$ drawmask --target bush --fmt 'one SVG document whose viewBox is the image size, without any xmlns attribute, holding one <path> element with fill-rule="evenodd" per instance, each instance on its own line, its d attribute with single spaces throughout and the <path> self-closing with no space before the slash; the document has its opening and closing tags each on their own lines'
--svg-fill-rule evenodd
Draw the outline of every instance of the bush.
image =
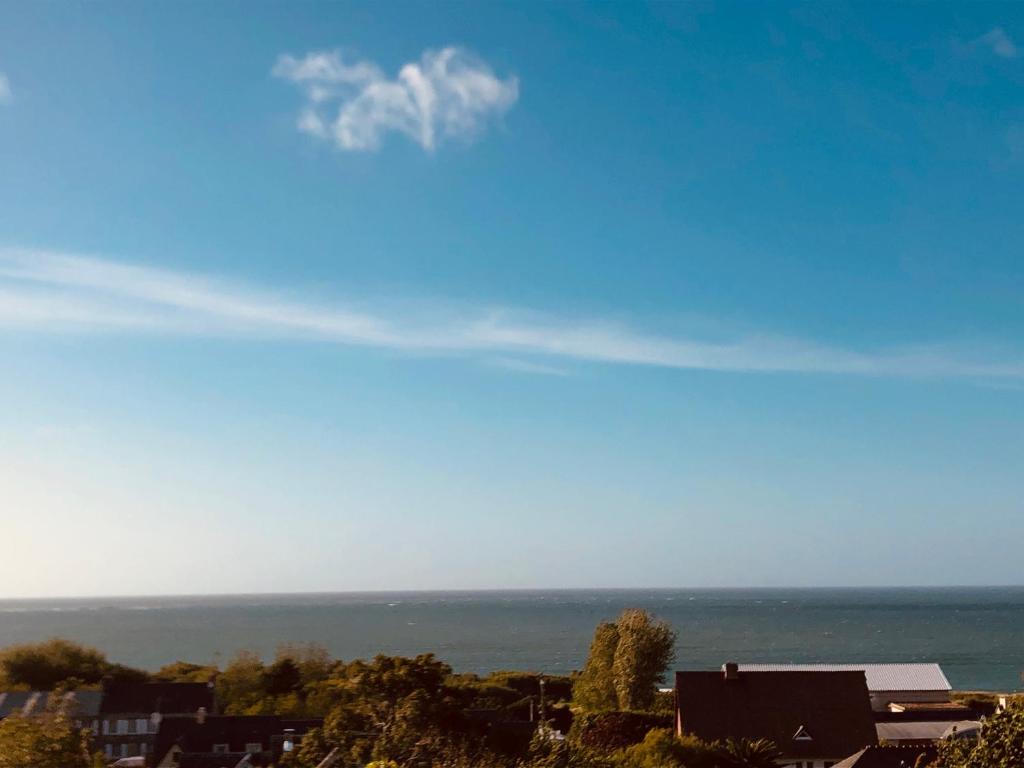
<svg viewBox="0 0 1024 768">
<path fill-rule="evenodd" d="M 672 716 L 642 712 L 614 711 L 598 713 L 577 715 L 573 723 L 569 738 L 574 742 L 586 748 L 611 752 L 641 743 L 652 729 L 663 729 L 672 727 Z"/>
</svg>

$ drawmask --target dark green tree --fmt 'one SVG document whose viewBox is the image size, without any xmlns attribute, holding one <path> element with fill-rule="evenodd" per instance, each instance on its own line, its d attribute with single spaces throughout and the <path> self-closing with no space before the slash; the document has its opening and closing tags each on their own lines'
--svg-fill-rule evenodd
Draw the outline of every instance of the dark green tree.
<svg viewBox="0 0 1024 768">
<path fill-rule="evenodd" d="M 66 684 L 79 685 L 96 685 L 106 677 L 126 681 L 145 681 L 149 676 L 144 672 L 109 662 L 104 654 L 96 649 L 58 638 L 40 643 L 10 646 L 0 651 L 0 680 L 6 687 L 22 687 L 38 690 L 50 690 Z"/>
</svg>

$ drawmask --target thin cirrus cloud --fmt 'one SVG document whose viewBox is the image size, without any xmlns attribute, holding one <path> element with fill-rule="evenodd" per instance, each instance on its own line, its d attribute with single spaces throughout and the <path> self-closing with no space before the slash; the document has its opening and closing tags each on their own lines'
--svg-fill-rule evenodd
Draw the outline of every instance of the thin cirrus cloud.
<svg viewBox="0 0 1024 768">
<path fill-rule="evenodd" d="M 1019 54 L 1018 48 L 1013 40 L 1003 28 L 999 27 L 995 27 L 979 37 L 974 41 L 976 45 L 981 45 L 990 49 L 992 53 L 1001 58 L 1010 59 L 1016 58 Z"/>
<path fill-rule="evenodd" d="M 373 151 L 380 147 L 385 135 L 392 133 L 402 134 L 430 152 L 446 139 L 470 139 L 481 132 L 489 120 L 506 112 L 518 100 L 519 86 L 516 76 L 499 79 L 487 64 L 460 47 L 447 47 L 440 50 L 425 50 L 419 61 L 406 63 L 394 78 L 389 78 L 375 63 L 364 60 L 346 61 L 340 51 L 311 52 L 300 58 L 281 54 L 272 70 L 274 76 L 292 83 L 304 92 L 305 102 L 297 121 L 298 130 L 348 151 Z"/>
<path fill-rule="evenodd" d="M 13 91 L 12 91 L 9 79 L 5 73 L 0 72 L 0 106 L 11 103 L 13 99 Z"/>
<path fill-rule="evenodd" d="M 293 339 L 425 354 L 473 356 L 485 364 L 525 372 L 562 375 L 566 363 L 579 362 L 732 372 L 770 372 L 903 377 L 975 378 L 1016 382 L 1024 381 L 1024 358 L 1019 353 L 990 348 L 967 350 L 952 343 L 864 352 L 805 340 L 762 334 L 743 337 L 726 342 L 642 332 L 619 323 L 574 319 L 507 308 L 458 309 L 437 303 L 428 311 L 398 306 L 369 308 L 352 305 L 319 303 L 196 274 L 131 265 L 105 259 L 25 249 L 0 249 L 0 329 L 54 333 L 146 333 L 254 339 Z"/>
</svg>

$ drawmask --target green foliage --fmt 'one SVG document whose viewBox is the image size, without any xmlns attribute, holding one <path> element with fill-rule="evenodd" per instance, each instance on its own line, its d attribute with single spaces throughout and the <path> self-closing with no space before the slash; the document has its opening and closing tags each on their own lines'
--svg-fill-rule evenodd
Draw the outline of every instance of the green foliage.
<svg viewBox="0 0 1024 768">
<path fill-rule="evenodd" d="M 0 721 L 0 768 L 91 768 L 93 760 L 89 752 L 89 738 L 87 732 L 74 728 L 69 712 L 63 708 L 57 707 L 39 715 L 25 716 L 14 714 Z"/>
<path fill-rule="evenodd" d="M 1024 768 L 1024 706 L 1012 706 L 991 716 L 985 722 L 977 742 L 958 738 L 950 738 L 940 742 L 938 755 L 935 765 L 939 768 Z"/>
<path fill-rule="evenodd" d="M 782 755 L 772 740 L 762 739 L 742 739 L 737 741 L 731 740 L 727 741 L 721 751 L 723 757 L 727 758 L 729 763 L 738 768 L 775 768 Z"/>
<path fill-rule="evenodd" d="M 176 683 L 205 682 L 215 679 L 219 671 L 217 667 L 210 665 L 201 665 L 182 661 L 178 661 L 161 667 L 152 677 L 153 681 Z"/>
<path fill-rule="evenodd" d="M 580 714 L 575 718 L 569 737 L 572 742 L 586 748 L 609 752 L 625 748 L 640 743 L 652 729 L 667 729 L 671 724 L 671 716 L 637 712 L 611 711 L 607 712 Z"/>
<path fill-rule="evenodd" d="M 618 628 L 616 622 L 602 622 L 596 627 L 585 666 L 575 682 L 573 689 L 573 702 L 584 710 L 593 711 L 613 710 L 618 708 L 618 701 L 614 683 L 613 665 L 619 638 Z"/>
<path fill-rule="evenodd" d="M 267 701 L 267 697 L 264 688 L 264 665 L 259 655 L 252 651 L 245 650 L 237 652 L 216 680 L 216 694 L 221 710 L 228 715 L 240 715 L 273 714 L 267 711 L 271 702 Z"/>
<path fill-rule="evenodd" d="M 276 714 L 295 718 L 324 716 L 329 710 L 332 702 L 326 687 L 337 665 L 324 648 L 314 645 L 283 645 L 278 648 L 275 660 L 266 666 L 260 656 L 253 651 L 239 651 L 216 678 L 218 704 L 225 714 L 238 715 Z"/>
<path fill-rule="evenodd" d="M 776 768 L 777 762 L 781 756 L 773 742 L 763 739 L 707 743 L 689 734 L 678 738 L 670 728 L 650 730 L 642 742 L 626 749 L 619 756 L 620 768 Z"/>
<path fill-rule="evenodd" d="M 645 710 L 653 706 L 657 683 L 664 681 L 665 671 L 674 659 L 675 633 L 667 622 L 656 620 L 645 610 L 632 609 L 624 611 L 616 622 L 619 638 L 615 651 L 612 667 L 613 681 L 619 707 L 625 710 Z"/>
<path fill-rule="evenodd" d="M 676 634 L 668 623 L 654 619 L 646 610 L 627 609 L 613 622 L 603 622 L 596 629 L 585 667 L 576 680 L 573 690 L 573 700 L 582 709 L 593 712 L 608 710 L 649 710 L 656 704 L 656 685 L 664 679 L 664 673 L 673 660 Z"/>
<path fill-rule="evenodd" d="M 577 741 L 553 741 L 538 731 L 531 742 L 529 752 L 525 761 L 520 762 L 517 768 L 617 768 L 619 763 L 609 752 L 589 747 Z"/>
<path fill-rule="evenodd" d="M 145 681 L 149 676 L 144 672 L 109 662 L 104 654 L 95 649 L 57 638 L 40 643 L 10 646 L 0 651 L 0 681 L 6 687 L 39 690 L 52 690 L 60 686 L 70 687 L 99 684 L 105 677 L 120 681 Z"/>
</svg>

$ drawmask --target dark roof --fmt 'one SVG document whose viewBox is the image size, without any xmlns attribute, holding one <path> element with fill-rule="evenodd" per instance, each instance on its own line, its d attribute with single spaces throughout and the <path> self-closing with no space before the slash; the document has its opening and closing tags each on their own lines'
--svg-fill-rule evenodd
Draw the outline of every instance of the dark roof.
<svg viewBox="0 0 1024 768">
<path fill-rule="evenodd" d="M 0 719 L 16 712 L 24 714 L 37 714 L 45 710 L 52 702 L 53 693 L 36 691 L 14 691 L 10 692 L 0 691 Z M 85 718 L 94 717 L 98 714 L 102 695 L 100 691 L 86 690 L 79 690 L 62 694 L 65 703 L 69 706 L 72 717 Z"/>
<path fill-rule="evenodd" d="M 156 712 L 164 714 L 193 714 L 203 707 L 212 712 L 214 701 L 214 687 L 207 683 L 112 683 L 105 687 L 101 710 L 101 714 L 140 713 L 150 714 Z"/>
<path fill-rule="evenodd" d="M 215 744 L 227 744 L 230 751 L 244 752 L 246 744 L 260 743 L 264 751 L 279 754 L 285 731 L 290 728 L 297 736 L 306 733 L 310 728 L 322 726 L 322 719 L 299 720 L 287 720 L 277 716 L 209 716 L 200 724 L 195 717 L 167 718 L 162 721 L 155 738 L 154 749 L 155 762 L 159 763 L 171 748 L 176 745 L 185 753 L 210 753 Z"/>
<path fill-rule="evenodd" d="M 709 741 L 746 738 L 766 738 L 772 740 L 785 757 L 840 757 L 877 743 L 876 730 L 864 673 L 856 671 L 817 672 L 787 671 L 783 672 L 739 672 L 734 679 L 727 679 L 722 672 L 676 672 L 677 713 L 682 730 Z"/>
<path fill-rule="evenodd" d="M 931 746 L 882 746 L 874 745 L 864 749 L 835 765 L 834 768 L 913 768 L 917 765 L 920 758 L 920 765 L 926 765 L 934 761 L 937 754 L 936 748 Z"/>
</svg>

